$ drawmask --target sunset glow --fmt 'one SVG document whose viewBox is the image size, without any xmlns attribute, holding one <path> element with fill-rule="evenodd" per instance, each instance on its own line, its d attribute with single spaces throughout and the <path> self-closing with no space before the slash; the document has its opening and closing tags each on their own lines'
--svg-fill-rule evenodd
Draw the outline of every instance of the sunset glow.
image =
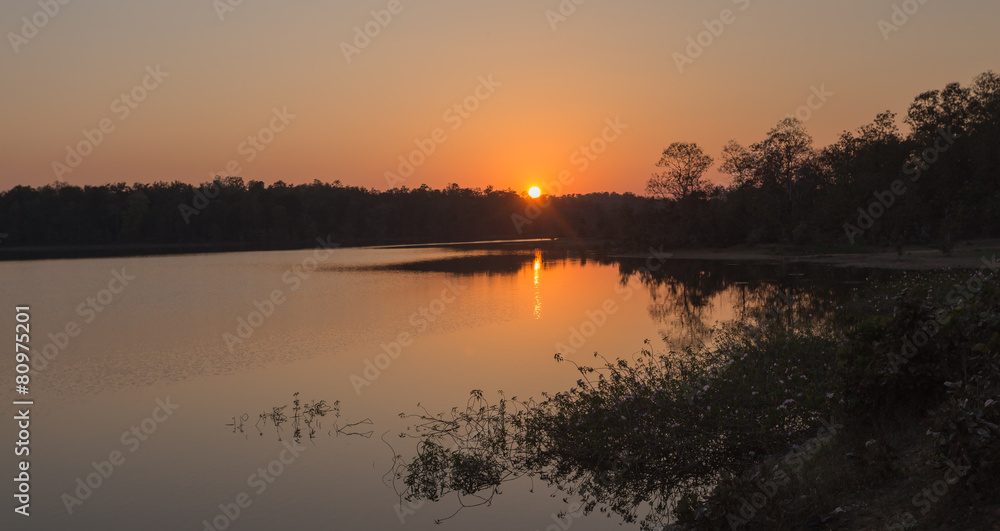
<svg viewBox="0 0 1000 531">
<path fill-rule="evenodd" d="M 404 186 L 520 188 L 514 178 L 526 168 L 548 176 L 571 171 L 574 181 L 562 193 L 641 192 L 663 148 L 674 141 L 698 142 L 714 158 L 729 139 L 754 142 L 787 114 L 809 114 L 807 126 L 819 146 L 835 141 L 842 131 L 856 129 L 887 108 L 903 114 L 914 95 L 996 68 L 998 2 L 926 3 L 893 31 L 893 2 L 850 1 L 834 3 L 724 1 L 640 3 L 588 2 L 562 14 L 558 2 L 400 2 L 398 12 L 377 22 L 371 13 L 385 11 L 387 2 L 112 2 L 68 4 L 36 31 L 21 26 L 40 10 L 36 2 L 4 2 L 0 8 L 6 34 L 18 36 L 1 56 L 6 129 L 0 132 L 1 188 L 44 185 L 60 179 L 75 185 L 164 181 L 207 182 L 215 175 L 238 175 L 244 179 L 299 184 L 318 180 L 382 189 Z M 717 37 L 706 30 L 726 9 L 733 17 Z M 817 109 L 815 92 L 830 94 Z M 616 133 L 607 125 L 617 120 L 624 127 Z"/>
<path fill-rule="evenodd" d="M 740 0 L 610 1 L 564 0 L 218 0 L 128 1 L 21 0 L 0 3 L 6 50 L 0 50 L 0 319 L 8 337 L 6 429 L 16 451 L 1 460 L 15 489 L 11 531 L 361 529 L 440 531 L 534 529 L 692 531 L 904 528 L 995 529 L 999 409 L 990 407 L 999 380 L 1000 274 L 1000 1 L 854 0 L 827 2 Z M 802 457 L 790 475 L 774 462 L 808 447 L 823 458 Z"/>
</svg>

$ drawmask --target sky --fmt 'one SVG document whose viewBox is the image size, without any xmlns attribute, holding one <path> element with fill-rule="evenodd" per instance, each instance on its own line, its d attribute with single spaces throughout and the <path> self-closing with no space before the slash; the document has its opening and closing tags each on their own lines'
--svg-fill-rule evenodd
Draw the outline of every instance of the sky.
<svg viewBox="0 0 1000 531">
<path fill-rule="evenodd" d="M 203 183 L 216 174 L 274 183 L 340 182 L 367 188 L 460 186 L 522 190 L 563 179 L 562 193 L 642 192 L 663 148 L 674 142 L 696 142 L 715 158 L 730 138 L 746 144 L 760 140 L 782 118 L 798 112 L 820 148 L 889 109 L 903 115 L 915 95 L 956 81 L 967 85 L 979 72 L 1000 71 L 999 3 L 979 0 L 714 0 L 710 1 L 596 0 L 170 0 L 13 0 L 0 3 L 4 50 L 0 48 L 0 190 L 62 181 L 74 185 L 168 181 Z"/>
</svg>

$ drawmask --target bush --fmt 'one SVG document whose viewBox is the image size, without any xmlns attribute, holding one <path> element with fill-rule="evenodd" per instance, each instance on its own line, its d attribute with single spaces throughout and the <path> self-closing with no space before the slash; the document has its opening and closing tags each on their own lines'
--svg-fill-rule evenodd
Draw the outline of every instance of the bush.
<svg viewBox="0 0 1000 531">
<path fill-rule="evenodd" d="M 775 463 L 786 463 L 793 443 L 804 441 L 811 457 L 831 441 L 824 435 L 810 438 L 826 418 L 843 419 L 867 432 L 883 433 L 881 419 L 934 408 L 930 431 L 941 465 L 969 467 L 963 482 L 973 490 L 994 486 L 1000 452 L 1000 288 L 980 274 L 962 272 L 908 277 L 896 285 L 872 287 L 860 303 L 844 309 L 829 323 L 796 324 L 776 320 L 726 326 L 715 336 L 714 347 L 655 353 L 648 346 L 630 360 L 607 361 L 596 367 L 576 365 L 582 377 L 571 390 L 543 396 L 540 402 L 501 398 L 492 405 L 476 390 L 463 410 L 453 409 L 450 416 L 421 413 L 411 437 L 419 438 L 418 455 L 408 462 L 398 458 L 395 474 L 405 485 L 401 495 L 411 500 L 438 499 L 454 492 L 466 508 L 469 497 L 477 504 L 488 503 L 502 483 L 525 476 L 537 477 L 583 499 L 585 513 L 597 509 L 650 529 L 674 520 L 704 529 L 729 527 L 733 514 L 745 514 L 745 500 L 767 482 L 773 512 L 797 499 L 798 479 L 778 478 Z"/>
<path fill-rule="evenodd" d="M 969 486 L 982 485 L 995 478 L 996 458 L 1000 450 L 1000 412 L 997 408 L 1000 397 L 1000 292 L 994 277 L 965 271 L 921 277 L 907 282 L 894 299 L 896 304 L 893 315 L 873 317 L 859 326 L 841 355 L 846 381 L 854 384 L 848 397 L 849 412 L 861 424 L 876 424 L 883 418 L 899 415 L 901 411 L 917 412 L 932 409 L 930 436 L 935 440 L 941 462 L 966 463 L 972 468 L 965 481 Z"/>
<path fill-rule="evenodd" d="M 450 493 L 488 501 L 504 481 L 532 475 L 584 499 L 584 510 L 616 513 L 627 522 L 641 521 L 649 529 L 675 516 L 679 499 L 698 500 L 724 475 L 742 469 L 764 455 L 783 451 L 792 441 L 813 430 L 822 416 L 830 414 L 838 392 L 833 364 L 836 341 L 833 333 L 813 328 L 731 326 L 719 334 L 716 348 L 656 353 L 644 348 L 630 363 L 620 359 L 597 368 L 578 365 L 582 377 L 575 388 L 545 397 L 540 403 L 503 398 L 491 405 L 475 390 L 465 410 L 454 409 L 450 416 L 421 414 L 414 436 L 421 439 L 415 459 L 397 462 L 396 478 L 404 480 L 403 496 L 411 500 L 438 499 Z"/>
</svg>

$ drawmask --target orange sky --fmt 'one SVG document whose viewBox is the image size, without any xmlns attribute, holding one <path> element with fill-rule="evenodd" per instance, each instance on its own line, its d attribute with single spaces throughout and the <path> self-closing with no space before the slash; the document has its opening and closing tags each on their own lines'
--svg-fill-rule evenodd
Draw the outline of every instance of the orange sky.
<svg viewBox="0 0 1000 531">
<path fill-rule="evenodd" d="M 806 123 L 820 146 L 830 142 L 844 129 L 854 129 L 888 108 L 902 114 L 916 94 L 955 81 L 967 83 L 979 72 L 998 69 L 1000 3 L 977 0 L 928 1 L 844 0 L 837 2 L 737 0 L 694 1 L 572 0 L 409 0 L 323 1 L 209 0 L 68 2 L 42 0 L 0 3 L 7 48 L 0 50 L 3 122 L 0 138 L 0 189 L 62 180 L 77 185 L 158 180 L 202 182 L 229 166 L 246 179 L 300 183 L 315 179 L 385 189 L 387 170 L 399 174 L 400 156 L 416 161 L 411 175 L 390 181 L 412 187 L 426 184 L 524 189 L 570 170 L 574 177 L 563 193 L 642 191 L 661 150 L 674 141 L 694 141 L 716 156 L 730 137 L 747 144 L 759 140 L 774 123 L 808 102 L 813 88 L 831 93 Z M 700 34 L 707 46 L 680 71 L 676 60 Z M 357 29 L 377 36 L 355 42 Z M 879 20 L 897 24 L 898 32 L 879 27 Z M 412 154 L 420 139 L 429 155 Z M 579 148 L 589 145 L 603 152 L 584 154 Z"/>
</svg>

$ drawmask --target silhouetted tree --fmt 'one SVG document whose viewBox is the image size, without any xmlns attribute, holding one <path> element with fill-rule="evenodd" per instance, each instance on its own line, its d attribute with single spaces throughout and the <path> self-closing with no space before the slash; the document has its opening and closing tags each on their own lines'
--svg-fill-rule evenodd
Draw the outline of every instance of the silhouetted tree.
<svg viewBox="0 0 1000 531">
<path fill-rule="evenodd" d="M 693 143 L 675 142 L 664 150 L 656 167 L 664 168 L 663 172 L 653 174 L 647 184 L 646 190 L 652 195 L 663 198 L 671 197 L 678 200 L 683 200 L 700 193 L 704 194 L 709 190 L 710 182 L 703 177 L 714 161 L 711 156 L 706 155 L 700 147 Z"/>
<path fill-rule="evenodd" d="M 647 191 L 658 199 L 627 194 L 605 193 L 551 197 L 543 206 L 510 190 L 460 188 L 456 183 L 438 191 L 426 185 L 382 191 L 345 185 L 339 180 L 290 186 L 281 180 L 271 185 L 230 175 L 197 185 L 161 182 L 78 187 L 61 183 L 37 187 L 16 186 L 0 195 L 0 256 L 16 256 L 9 249 L 28 247 L 111 247 L 123 244 L 170 248 L 283 248 L 313 244 L 316 236 L 329 236 L 344 245 L 446 242 L 494 239 L 572 237 L 612 239 L 629 248 L 645 250 L 651 245 L 728 245 L 744 243 L 848 243 L 843 226 L 853 223 L 876 201 L 883 212 L 850 241 L 897 247 L 910 242 L 924 244 L 967 238 L 1000 237 L 1000 75 L 986 71 L 966 87 L 956 83 L 918 95 L 903 120 L 911 131 L 900 132 L 893 112 L 881 112 L 873 120 L 818 151 L 800 120 L 783 119 L 760 141 L 745 147 L 732 140 L 722 149 L 720 171 L 733 179 L 728 188 L 712 187 L 704 176 L 713 161 L 696 144 L 675 142 L 662 153 L 658 166 L 664 170 L 649 180 Z"/>
<path fill-rule="evenodd" d="M 754 185 L 755 172 L 757 165 L 752 153 L 735 140 L 730 140 L 722 150 L 720 171 L 731 176 L 733 181 L 734 186 Z"/>
</svg>

